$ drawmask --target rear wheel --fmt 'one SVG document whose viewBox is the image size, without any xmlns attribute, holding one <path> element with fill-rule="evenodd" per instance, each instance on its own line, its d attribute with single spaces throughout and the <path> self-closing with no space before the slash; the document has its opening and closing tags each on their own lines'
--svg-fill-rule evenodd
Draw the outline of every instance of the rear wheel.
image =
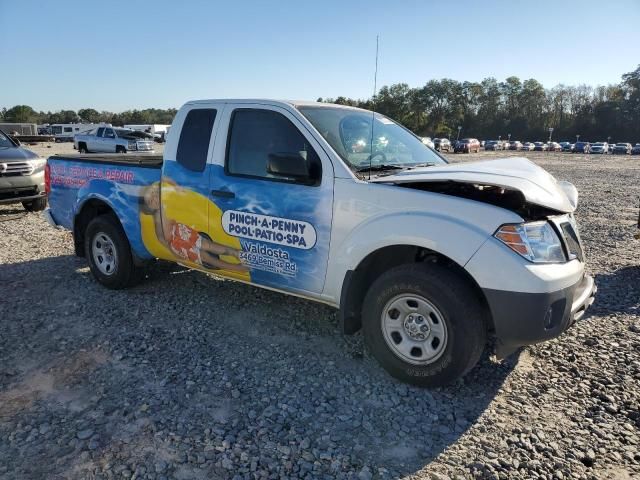
<svg viewBox="0 0 640 480">
<path fill-rule="evenodd" d="M 122 289 L 133 285 L 140 280 L 142 271 L 134 265 L 131 249 L 126 235 L 117 219 L 111 214 L 95 217 L 89 224 L 85 232 L 85 256 L 88 260 L 91 272 L 98 282 L 110 289 Z"/>
<path fill-rule="evenodd" d="M 477 363 L 485 346 L 487 333 L 485 311 L 476 294 L 466 281 L 442 266 L 417 264 L 396 267 L 382 275 L 371 286 L 365 298 L 363 309 L 363 332 L 367 348 L 389 374 L 400 380 L 417 386 L 432 387 L 444 385 L 464 375 Z"/>
<path fill-rule="evenodd" d="M 41 197 L 36 199 L 28 201 L 22 202 L 23 207 L 30 212 L 34 212 L 41 211 L 45 209 L 47 205 L 47 197 Z"/>
</svg>

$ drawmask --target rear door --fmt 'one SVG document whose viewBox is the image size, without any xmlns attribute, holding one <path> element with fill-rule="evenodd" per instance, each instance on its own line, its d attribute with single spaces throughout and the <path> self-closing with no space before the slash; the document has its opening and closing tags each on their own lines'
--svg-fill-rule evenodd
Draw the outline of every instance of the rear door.
<svg viewBox="0 0 640 480">
<path fill-rule="evenodd" d="M 191 267 L 208 270 L 207 253 L 202 253 L 209 245 L 210 234 L 209 229 L 209 195 L 210 159 L 215 137 L 215 127 L 218 116 L 219 107 L 191 105 L 180 110 L 174 121 L 174 125 L 180 136 L 165 149 L 161 181 L 150 185 L 141 194 L 143 237 L 146 248 L 157 257 L 181 263 Z M 160 211 L 155 207 L 159 195 L 160 199 Z"/>
<path fill-rule="evenodd" d="M 279 289 L 317 294 L 322 292 L 327 267 L 333 205 L 333 167 L 328 157 L 300 119 L 283 107 L 260 104 L 228 104 L 223 115 L 214 153 L 211 180 L 209 219 L 213 240 L 231 246 L 235 249 L 232 255 L 222 258 L 235 262 L 236 256 L 247 270 L 244 279 L 253 283 Z M 277 176 L 267 171 L 269 157 L 283 155 L 314 165 L 317 179 L 314 183 Z M 235 271 L 229 276 L 238 276 Z"/>
</svg>

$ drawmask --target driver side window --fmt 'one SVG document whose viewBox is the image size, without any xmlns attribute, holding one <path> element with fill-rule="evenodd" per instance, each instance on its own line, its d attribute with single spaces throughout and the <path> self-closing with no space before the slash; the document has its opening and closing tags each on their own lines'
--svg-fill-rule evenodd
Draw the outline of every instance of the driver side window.
<svg viewBox="0 0 640 480">
<path fill-rule="evenodd" d="M 296 182 L 296 180 L 274 175 L 267 170 L 270 157 L 277 156 L 286 156 L 306 163 L 312 167 L 320 168 L 320 159 L 313 148 L 294 124 L 282 114 L 271 110 L 251 109 L 236 109 L 233 113 L 231 120 L 227 147 L 226 170 L 228 174 L 234 175 L 289 182 Z M 315 171 L 317 179 L 321 177 Z"/>
</svg>

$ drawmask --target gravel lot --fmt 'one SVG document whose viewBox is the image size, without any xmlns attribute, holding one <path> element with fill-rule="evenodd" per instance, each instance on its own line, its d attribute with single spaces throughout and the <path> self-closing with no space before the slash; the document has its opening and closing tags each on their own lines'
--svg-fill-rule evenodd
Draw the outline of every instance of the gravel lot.
<svg viewBox="0 0 640 480">
<path fill-rule="evenodd" d="M 457 384 L 438 390 L 417 389 L 394 381 L 365 353 L 358 337 L 347 343 L 338 331 L 335 311 L 318 304 L 222 280 L 161 263 L 150 269 L 147 280 L 130 291 L 112 292 L 95 284 L 84 261 L 73 256 L 71 234 L 50 228 L 38 214 L 26 214 L 19 205 L 0 208 L 0 478 L 146 478 L 150 479 L 269 478 L 526 478 L 555 479 L 571 478 L 640 479 L 640 242 L 633 240 L 640 196 L 640 158 L 530 153 L 526 155 L 560 178 L 574 182 L 582 194 L 578 215 L 591 273 L 596 274 L 599 292 L 590 315 L 559 339 L 526 349 L 500 363 L 486 355 L 479 366 Z M 490 153 L 450 156 L 454 161 L 509 155 Z M 66 144 L 45 151 L 72 149 Z"/>
</svg>

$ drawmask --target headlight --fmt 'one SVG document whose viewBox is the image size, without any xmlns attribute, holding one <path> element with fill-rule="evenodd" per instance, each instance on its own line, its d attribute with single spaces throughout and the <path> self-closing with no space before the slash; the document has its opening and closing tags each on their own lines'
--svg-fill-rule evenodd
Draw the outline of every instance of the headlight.
<svg viewBox="0 0 640 480">
<path fill-rule="evenodd" d="M 36 158 L 34 159 L 30 159 L 29 162 L 32 166 L 34 170 L 39 170 L 43 168 L 46 164 L 46 159 L 40 158 Z"/>
<path fill-rule="evenodd" d="M 565 262 L 566 259 L 560 239 L 551 225 L 545 221 L 539 221 L 515 225 L 504 225 L 498 229 L 494 236 L 508 247 L 528 260 L 535 263 L 552 263 Z"/>
</svg>

